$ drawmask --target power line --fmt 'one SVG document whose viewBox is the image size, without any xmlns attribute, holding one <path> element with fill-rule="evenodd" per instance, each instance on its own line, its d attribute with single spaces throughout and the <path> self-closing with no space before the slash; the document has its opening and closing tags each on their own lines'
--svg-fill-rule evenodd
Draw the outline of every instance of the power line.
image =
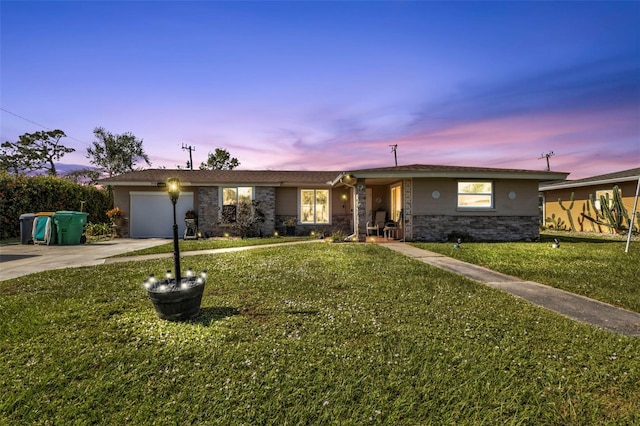
<svg viewBox="0 0 640 426">
<path fill-rule="evenodd" d="M 14 116 L 24 120 L 33 124 L 35 124 L 45 129 L 50 130 L 55 130 L 48 127 L 34 121 L 21 116 L 17 114 L 3 108 L 0 108 L 0 110 L 1 110 L 10 114 Z"/>
<path fill-rule="evenodd" d="M 4 108 L 0 108 L 0 110 L 26 121 L 41 127 L 47 130 L 53 131 L 54 129 L 51 128 L 19 115 L 15 113 Z M 89 145 L 87 142 L 79 140 L 73 137 L 67 135 L 66 137 L 77 142 L 87 145 Z"/>
</svg>

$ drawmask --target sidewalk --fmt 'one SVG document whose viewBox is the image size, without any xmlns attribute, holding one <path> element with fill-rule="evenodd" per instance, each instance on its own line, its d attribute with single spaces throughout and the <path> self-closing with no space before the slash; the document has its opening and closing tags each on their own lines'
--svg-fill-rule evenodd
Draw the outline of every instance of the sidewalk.
<svg viewBox="0 0 640 426">
<path fill-rule="evenodd" d="M 460 261 L 440 254 L 425 250 L 404 243 L 380 244 L 384 247 L 433 266 L 453 272 L 498 289 L 502 290 L 572 319 L 578 321 L 626 335 L 640 337 L 640 314 L 620 308 L 582 296 L 531 281 L 524 281 L 518 278 L 496 272 L 483 267 Z"/>
</svg>

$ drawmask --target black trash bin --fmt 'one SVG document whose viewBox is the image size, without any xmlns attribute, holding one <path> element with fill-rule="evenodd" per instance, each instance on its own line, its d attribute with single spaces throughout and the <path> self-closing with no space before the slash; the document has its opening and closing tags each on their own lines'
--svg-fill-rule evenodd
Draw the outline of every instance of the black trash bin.
<svg viewBox="0 0 640 426">
<path fill-rule="evenodd" d="M 33 223 L 36 216 L 35 213 L 27 213 L 20 215 L 20 228 L 21 244 L 33 244 L 32 233 L 33 227 Z"/>
</svg>

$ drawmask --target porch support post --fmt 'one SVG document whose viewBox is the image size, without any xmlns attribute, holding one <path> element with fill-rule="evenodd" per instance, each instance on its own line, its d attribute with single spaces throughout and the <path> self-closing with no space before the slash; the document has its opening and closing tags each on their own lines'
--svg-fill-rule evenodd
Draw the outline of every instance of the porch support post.
<svg viewBox="0 0 640 426">
<path fill-rule="evenodd" d="M 358 180 L 355 186 L 354 209 L 354 217 L 356 221 L 354 225 L 354 231 L 359 242 L 366 239 L 366 186 L 363 180 Z"/>
<path fill-rule="evenodd" d="M 413 200 L 413 179 L 403 179 L 403 189 L 404 193 L 403 200 L 403 224 L 402 228 L 403 235 L 402 237 L 404 241 L 413 241 L 413 214 L 412 210 Z"/>
</svg>

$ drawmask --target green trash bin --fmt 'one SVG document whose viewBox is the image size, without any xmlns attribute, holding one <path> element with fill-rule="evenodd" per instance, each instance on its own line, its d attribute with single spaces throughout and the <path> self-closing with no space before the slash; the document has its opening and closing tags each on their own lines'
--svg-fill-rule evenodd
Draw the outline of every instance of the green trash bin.
<svg viewBox="0 0 640 426">
<path fill-rule="evenodd" d="M 76 245 L 81 243 L 84 227 L 87 221 L 88 213 L 72 211 L 58 211 L 54 213 L 53 218 L 54 223 L 57 229 L 57 243 L 60 245 Z"/>
</svg>

